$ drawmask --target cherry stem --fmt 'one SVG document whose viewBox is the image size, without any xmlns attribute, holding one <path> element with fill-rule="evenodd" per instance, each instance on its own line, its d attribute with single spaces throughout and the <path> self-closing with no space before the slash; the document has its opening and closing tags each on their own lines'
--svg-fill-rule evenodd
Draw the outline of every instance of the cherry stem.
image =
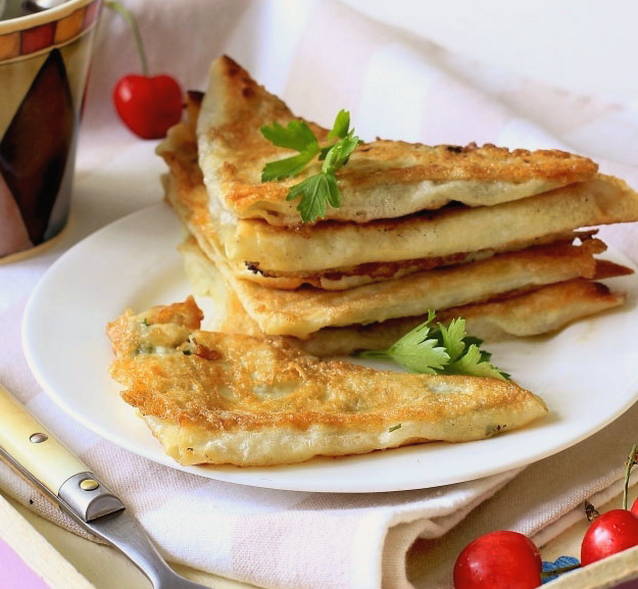
<svg viewBox="0 0 638 589">
<path fill-rule="evenodd" d="M 120 2 L 112 0 L 106 0 L 105 6 L 121 15 L 131 28 L 137 48 L 141 63 L 142 71 L 143 75 L 148 77 L 149 73 L 147 60 L 139 28 L 135 16 Z"/>
<path fill-rule="evenodd" d="M 624 484 L 623 491 L 623 509 L 627 510 L 628 506 L 628 491 L 631 472 L 633 466 L 637 464 L 638 454 L 638 444 L 634 444 L 631 449 L 630 453 L 628 456 L 625 466 Z"/>
<path fill-rule="evenodd" d="M 580 568 L 581 564 L 574 564 L 548 571 L 541 571 L 541 578 L 546 578 L 552 576 L 557 575 L 574 570 Z"/>
</svg>

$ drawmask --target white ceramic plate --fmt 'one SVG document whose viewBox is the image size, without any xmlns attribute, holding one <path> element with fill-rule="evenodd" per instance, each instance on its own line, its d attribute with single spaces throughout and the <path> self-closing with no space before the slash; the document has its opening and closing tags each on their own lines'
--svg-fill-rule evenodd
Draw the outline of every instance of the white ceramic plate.
<svg viewBox="0 0 638 589">
<path fill-rule="evenodd" d="M 33 372 L 53 400 L 78 421 L 119 446 L 157 462 L 198 475 L 231 482 L 269 488 L 326 492 L 378 492 L 425 488 L 475 479 L 525 465 L 560 451 L 595 433 L 631 406 L 638 397 L 638 346 L 634 346 L 638 314 L 638 279 L 634 276 L 614 279 L 614 287 L 630 293 L 628 304 L 620 310 L 580 322 L 551 337 L 489 345 L 497 364 L 512 374 L 517 382 L 541 395 L 550 408 L 550 415 L 526 428 L 482 441 L 459 444 L 433 443 L 337 459 L 322 458 L 291 466 L 260 468 L 214 467 L 207 466 L 183 467 L 166 456 L 143 422 L 118 396 L 119 387 L 108 375 L 111 353 L 104 326 L 128 307 L 140 311 L 153 304 L 176 302 L 190 292 L 176 247 L 183 237 L 183 228 L 166 205 L 160 204 L 133 214 L 106 227 L 73 247 L 51 267 L 33 294 L 24 316 L 23 337 L 25 352 Z M 631 264 L 617 251 L 611 256 L 622 263 Z"/>
</svg>

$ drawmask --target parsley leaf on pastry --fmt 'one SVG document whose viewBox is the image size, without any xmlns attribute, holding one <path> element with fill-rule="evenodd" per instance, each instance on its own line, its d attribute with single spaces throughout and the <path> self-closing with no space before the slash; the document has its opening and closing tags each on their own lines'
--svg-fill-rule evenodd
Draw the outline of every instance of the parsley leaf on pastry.
<svg viewBox="0 0 638 589">
<path fill-rule="evenodd" d="M 392 360 L 413 372 L 432 374 L 440 373 L 451 359 L 445 348 L 440 345 L 438 339 L 431 336 L 430 324 L 435 319 L 435 313 L 430 310 L 426 320 L 406 334 L 385 350 L 369 350 L 358 353 L 360 357 L 372 359 Z"/>
<path fill-rule="evenodd" d="M 299 151 L 298 155 L 268 163 L 262 171 L 262 181 L 278 180 L 299 174 L 319 151 L 319 145 L 317 139 L 308 125 L 302 121 L 293 120 L 285 127 L 276 122 L 269 126 L 262 126 L 261 131 L 265 138 L 277 146 Z"/>
<path fill-rule="evenodd" d="M 357 354 L 362 358 L 390 360 L 413 372 L 433 374 L 460 374 L 506 379 L 510 376 L 492 364 L 490 353 L 481 349 L 482 340 L 466 334 L 465 319 L 459 317 L 452 320 L 447 326 L 440 323 L 432 329 L 431 324 L 435 317 L 434 311 L 429 310 L 427 319 L 402 337 L 385 350 L 367 350 Z"/>
<path fill-rule="evenodd" d="M 297 155 L 267 163 L 262 172 L 262 182 L 282 179 L 298 175 L 317 155 L 322 162 L 321 171 L 307 178 L 290 188 L 286 200 L 300 199 L 297 209 L 303 222 L 313 222 L 325 216 L 327 206 L 338 208 L 341 204 L 341 196 L 336 176 L 336 171 L 347 164 L 349 157 L 356 148 L 360 141 L 350 128 L 350 116 L 348 111 L 340 110 L 336 117 L 331 130 L 328 134 L 328 139 L 338 139 L 333 144 L 320 148 L 319 143 L 309 126 L 304 121 L 293 120 L 285 127 L 278 123 L 261 127 L 261 131 L 265 138 L 277 146 L 299 151 Z"/>
</svg>

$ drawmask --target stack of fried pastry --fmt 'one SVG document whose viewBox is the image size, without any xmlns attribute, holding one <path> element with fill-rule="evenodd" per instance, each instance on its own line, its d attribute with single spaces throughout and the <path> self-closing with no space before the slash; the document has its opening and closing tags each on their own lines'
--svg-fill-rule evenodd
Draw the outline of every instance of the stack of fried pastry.
<svg viewBox="0 0 638 589">
<path fill-rule="evenodd" d="M 595 257 L 607 249 L 591 226 L 638 220 L 638 194 L 617 178 L 599 174 L 597 165 L 590 159 L 560 151 L 509 150 L 491 145 L 431 146 L 384 140 L 360 144 L 337 175 L 343 205 L 328 209 L 326 217 L 313 224 L 303 223 L 293 201 L 285 200 L 290 187 L 318 171 L 318 164 L 309 166 L 298 177 L 262 183 L 260 174 L 265 164 L 292 154 L 264 139 L 259 129 L 276 121 L 284 125 L 296 118 L 284 103 L 255 82 L 246 71 L 228 57 L 220 57 L 212 65 L 207 93 L 189 93 L 186 120 L 172 128 L 158 150 L 171 170 L 164 178 L 167 198 L 192 235 L 180 248 L 196 293 L 225 298 L 225 314 L 217 328 L 227 332 L 288 336 L 308 352 L 321 356 L 350 353 L 356 349 L 386 347 L 422 320 L 428 309 L 436 309 L 440 320 L 463 315 L 470 334 L 487 339 L 535 335 L 555 331 L 571 322 L 621 305 L 625 298 L 596 280 L 631 273 L 630 269 Z M 321 142 L 329 131 L 313 123 L 307 123 Z"/>
</svg>

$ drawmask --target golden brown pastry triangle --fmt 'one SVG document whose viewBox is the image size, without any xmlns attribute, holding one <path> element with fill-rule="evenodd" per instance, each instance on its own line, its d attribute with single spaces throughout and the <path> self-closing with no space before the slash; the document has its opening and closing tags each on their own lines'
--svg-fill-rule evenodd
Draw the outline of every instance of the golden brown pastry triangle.
<svg viewBox="0 0 638 589">
<path fill-rule="evenodd" d="M 342 361 L 323 361 L 300 351 L 281 338 L 259 338 L 198 330 L 203 315 L 191 297 L 186 302 L 153 308 L 136 316 L 129 310 L 107 327 L 116 355 L 111 375 L 124 385 L 123 400 L 137 408 L 168 454 L 183 464 L 208 463 L 246 465 L 269 465 L 301 462 L 317 455 L 349 455 L 433 440 L 460 442 L 485 438 L 497 432 L 517 428 L 547 414 L 543 400 L 512 382 L 488 378 L 397 373 L 377 370 Z"/>
<path fill-rule="evenodd" d="M 464 147 L 449 145 L 430 146 L 399 141 L 377 140 L 360 145 L 337 175 L 342 193 L 342 207 L 328 209 L 327 218 L 362 223 L 377 219 L 395 218 L 426 209 L 438 209 L 453 200 L 472 206 L 490 206 L 535 195 L 562 186 L 591 179 L 597 171 L 597 165 L 587 158 L 556 150 L 511 150 L 487 144 L 481 147 L 473 144 Z M 261 183 L 261 170 L 267 162 L 293 155 L 297 152 L 275 146 L 261 135 L 260 127 L 277 122 L 283 125 L 296 118 L 285 103 L 254 81 L 248 72 L 227 56 L 221 56 L 211 64 L 209 82 L 198 123 L 199 162 L 210 197 L 218 201 L 217 205 L 242 218 L 262 218 L 275 225 L 298 225 L 301 221 L 294 202 L 286 201 L 287 192 L 292 185 L 319 170 L 320 162 L 311 165 L 297 177 L 280 181 Z M 320 141 L 326 138 L 328 130 L 309 121 L 311 128 Z"/>
</svg>

